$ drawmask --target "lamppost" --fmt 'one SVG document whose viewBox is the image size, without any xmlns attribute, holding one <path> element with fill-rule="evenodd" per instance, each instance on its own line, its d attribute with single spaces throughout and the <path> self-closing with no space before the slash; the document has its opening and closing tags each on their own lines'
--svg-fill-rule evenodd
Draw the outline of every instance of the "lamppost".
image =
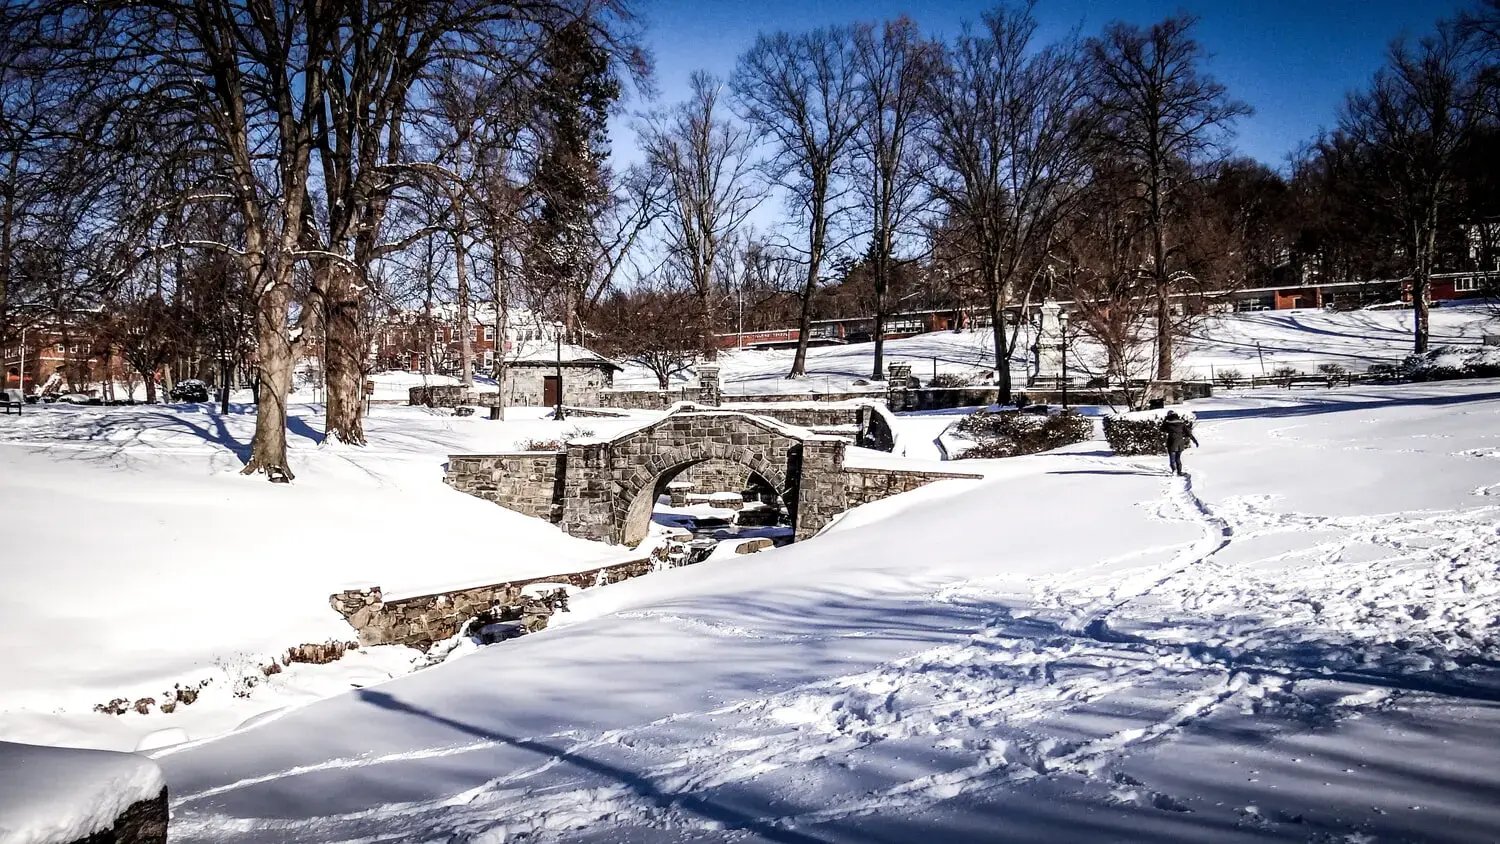
<svg viewBox="0 0 1500 844">
<path fill-rule="evenodd" d="M 561 347 L 563 325 L 560 321 L 553 323 L 556 349 L 555 374 L 557 389 L 556 403 L 554 411 L 554 419 L 560 421 L 565 419 L 563 389 Z"/>
<path fill-rule="evenodd" d="M 23 325 L 21 331 L 20 344 L 20 356 L 18 386 L 21 392 L 23 399 L 23 403 L 26 396 L 25 384 L 26 354 L 26 339 L 27 327 Z"/>
</svg>

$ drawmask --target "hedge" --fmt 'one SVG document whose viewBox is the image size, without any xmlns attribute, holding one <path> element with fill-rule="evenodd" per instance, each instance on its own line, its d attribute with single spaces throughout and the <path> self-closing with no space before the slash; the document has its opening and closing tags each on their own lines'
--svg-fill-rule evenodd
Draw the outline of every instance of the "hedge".
<svg viewBox="0 0 1500 844">
<path fill-rule="evenodd" d="M 960 421 L 955 427 L 955 433 L 973 441 L 977 444 L 963 453 L 960 459 L 981 459 L 1011 457 L 1051 450 L 1065 445 L 1094 439 L 1095 431 L 1092 420 L 1072 411 L 1066 411 L 1046 416 L 1007 411 L 993 413 L 980 411 Z"/>
<path fill-rule="evenodd" d="M 1500 377 L 1500 347 L 1491 346 L 1471 347 L 1442 346 L 1434 348 L 1425 353 L 1407 357 L 1401 366 L 1402 374 L 1414 381 L 1426 381 L 1465 378 Z"/>
<path fill-rule="evenodd" d="M 1150 416 L 1109 416 L 1104 419 L 1103 426 L 1106 439 L 1114 452 L 1121 455 L 1166 454 L 1166 437 L 1160 428 L 1164 415 L 1159 414 Z M 1194 419 L 1191 414 L 1181 414 L 1191 423 Z"/>
</svg>

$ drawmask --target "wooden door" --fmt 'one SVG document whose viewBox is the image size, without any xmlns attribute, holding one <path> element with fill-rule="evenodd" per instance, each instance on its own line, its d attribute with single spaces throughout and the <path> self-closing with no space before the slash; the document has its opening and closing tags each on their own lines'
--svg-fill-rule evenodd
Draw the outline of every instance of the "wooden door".
<svg viewBox="0 0 1500 844">
<path fill-rule="evenodd" d="M 561 380 L 559 376 L 553 375 L 544 376 L 544 406 L 555 406 L 561 403 Z"/>
</svg>

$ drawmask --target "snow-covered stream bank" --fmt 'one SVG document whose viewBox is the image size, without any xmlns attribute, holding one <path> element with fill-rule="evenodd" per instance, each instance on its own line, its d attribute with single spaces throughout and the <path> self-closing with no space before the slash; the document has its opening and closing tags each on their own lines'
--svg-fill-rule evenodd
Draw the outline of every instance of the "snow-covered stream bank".
<svg viewBox="0 0 1500 844">
<path fill-rule="evenodd" d="M 501 424 L 414 408 L 376 407 L 366 427 L 372 444 L 363 450 L 318 443 L 322 407 L 300 403 L 292 407 L 291 458 L 297 481 L 281 488 L 237 474 L 255 422 L 247 407 L 223 417 L 207 405 L 95 407 L 38 406 L 0 425 L 0 507 L 6 523 L 0 605 L 0 739 L 122 750 L 220 733 L 261 714 L 385 680 L 410 670 L 415 652 L 405 648 L 368 648 L 329 665 L 292 665 L 268 677 L 260 669 L 294 645 L 353 639 L 349 626 L 328 604 L 330 593 L 376 583 L 393 595 L 416 594 L 589 568 L 625 558 L 624 550 L 573 539 L 547 524 L 456 492 L 441 483 L 447 453 L 509 450 L 525 439 L 554 438 L 579 423 L 545 420 L 546 409 L 511 408 L 511 420 Z M 640 425 L 647 417 L 586 420 L 600 434 Z M 192 702 L 161 711 L 180 685 L 197 693 Z M 96 713 L 93 707 L 119 699 L 131 706 L 122 716 Z M 135 702 L 148 699 L 147 715 L 133 711 Z"/>
<path fill-rule="evenodd" d="M 1125 840 L 1493 840 L 1500 829 L 1500 738 L 1500 547 L 1494 489 L 1500 488 L 1500 384 L 1472 382 L 1236 396 L 1195 405 L 1203 447 L 1188 453 L 1191 482 L 1165 476 L 1159 459 L 1113 457 L 1099 443 L 987 464 L 985 482 L 946 482 L 854 510 L 817 540 L 738 559 L 720 559 L 584 593 L 553 629 L 442 666 L 309 705 L 221 738 L 158 753 L 173 791 L 174 835 L 189 841 L 468 840 L 692 841 Z"/>
</svg>

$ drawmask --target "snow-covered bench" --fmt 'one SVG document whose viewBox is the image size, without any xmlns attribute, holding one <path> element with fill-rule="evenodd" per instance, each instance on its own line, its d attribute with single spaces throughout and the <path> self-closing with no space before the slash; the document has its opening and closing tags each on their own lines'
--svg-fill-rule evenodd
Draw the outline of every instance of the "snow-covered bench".
<svg viewBox="0 0 1500 844">
<path fill-rule="evenodd" d="M 3 405 L 5 413 L 8 415 L 13 409 L 16 414 L 21 414 L 24 406 L 24 396 L 21 390 L 12 388 L 8 389 L 0 390 L 0 405 Z"/>
</svg>

